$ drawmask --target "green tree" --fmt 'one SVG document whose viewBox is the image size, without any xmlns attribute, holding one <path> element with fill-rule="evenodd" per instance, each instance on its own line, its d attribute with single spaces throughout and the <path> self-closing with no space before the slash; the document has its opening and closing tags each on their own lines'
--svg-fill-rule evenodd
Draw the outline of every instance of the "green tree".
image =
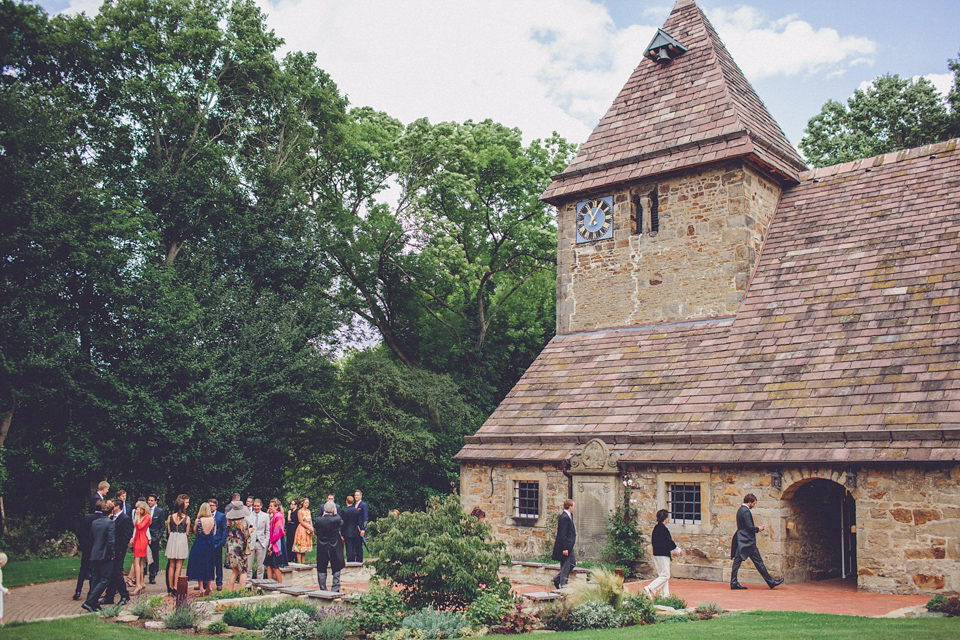
<svg viewBox="0 0 960 640">
<path fill-rule="evenodd" d="M 458 495 L 431 498 L 425 511 L 406 512 L 376 521 L 375 556 L 374 564 L 377 574 L 402 587 L 401 593 L 412 611 L 426 606 L 463 609 L 488 589 L 505 596 L 509 593 L 509 581 L 498 576 L 501 563 L 508 560 L 504 543 L 492 539 L 489 526 L 464 513 Z"/>
<path fill-rule="evenodd" d="M 954 104 L 952 113 L 931 83 L 923 77 L 915 81 L 888 74 L 876 78 L 866 90 L 858 89 L 848 100 L 846 105 L 833 100 L 828 101 L 817 116 L 811 118 L 799 146 L 808 161 L 816 167 L 849 161 L 941 141 L 957 134 L 956 122 L 960 114 L 957 110 L 957 99 L 948 97 L 949 104 Z M 955 61 L 950 61 L 951 69 L 958 73 Z M 951 96 L 956 95 L 958 85 L 956 81 Z"/>
</svg>

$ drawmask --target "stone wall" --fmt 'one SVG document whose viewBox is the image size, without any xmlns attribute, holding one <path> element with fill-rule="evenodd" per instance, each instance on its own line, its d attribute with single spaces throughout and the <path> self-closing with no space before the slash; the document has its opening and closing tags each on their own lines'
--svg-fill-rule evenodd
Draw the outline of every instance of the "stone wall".
<svg viewBox="0 0 960 640">
<path fill-rule="evenodd" d="M 740 161 L 643 182 L 631 184 L 598 195 L 614 195 L 614 230 L 612 239 L 576 245 L 575 218 L 578 199 L 558 206 L 558 241 L 557 328 L 562 332 L 632 325 L 643 325 L 698 318 L 723 316 L 735 313 L 744 294 L 779 199 L 780 188 Z M 650 214 L 655 196 L 659 210 L 659 230 L 652 231 Z"/>
<path fill-rule="evenodd" d="M 673 482 L 700 482 L 703 508 L 699 524 L 669 523 L 672 536 L 686 552 L 672 563 L 674 577 L 721 581 L 730 580 L 730 540 L 736 528 L 736 513 L 746 492 L 755 494 L 759 500 L 753 511 L 755 522 L 767 529 L 758 535 L 758 547 L 771 573 L 794 582 L 837 576 L 841 570 L 838 549 L 840 535 L 839 504 L 848 493 L 855 501 L 856 572 L 859 589 L 869 592 L 935 595 L 960 593 L 960 465 L 931 468 L 882 467 L 858 470 L 855 480 L 847 475 L 847 467 L 813 466 L 776 469 L 782 474 L 781 487 L 774 486 L 774 469 L 707 466 L 625 466 L 636 486 L 630 496 L 648 541 L 657 510 L 666 507 L 666 486 Z M 533 558 L 553 543 L 552 515 L 558 513 L 569 490 L 569 480 L 556 466 L 534 465 L 463 463 L 461 467 L 461 491 L 465 510 L 481 506 L 496 536 L 505 542 L 513 558 Z M 539 478 L 545 513 L 534 526 L 518 526 L 509 515 L 507 497 L 512 478 Z M 747 584 L 763 584 L 759 575 L 749 562 L 741 568 L 740 581 Z"/>
</svg>

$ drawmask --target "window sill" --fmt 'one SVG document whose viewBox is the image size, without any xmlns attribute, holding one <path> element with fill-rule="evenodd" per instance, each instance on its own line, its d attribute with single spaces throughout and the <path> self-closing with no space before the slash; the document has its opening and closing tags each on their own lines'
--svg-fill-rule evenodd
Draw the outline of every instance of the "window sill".
<svg viewBox="0 0 960 640">
<path fill-rule="evenodd" d="M 514 523 L 518 526 L 531 527 L 535 526 L 540 519 L 536 517 L 513 517 L 512 519 Z"/>
</svg>

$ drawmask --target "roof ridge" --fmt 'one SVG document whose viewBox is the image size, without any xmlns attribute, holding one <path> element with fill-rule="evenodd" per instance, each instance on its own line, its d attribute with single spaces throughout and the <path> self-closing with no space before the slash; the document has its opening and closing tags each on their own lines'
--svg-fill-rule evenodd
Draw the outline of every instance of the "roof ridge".
<svg viewBox="0 0 960 640">
<path fill-rule="evenodd" d="M 817 180 L 860 170 L 868 170 L 885 165 L 909 161 L 927 155 L 937 157 L 948 155 L 957 151 L 960 146 L 960 138 L 954 138 L 943 141 L 887 153 L 809 170 L 800 174 L 800 181 Z"/>
</svg>

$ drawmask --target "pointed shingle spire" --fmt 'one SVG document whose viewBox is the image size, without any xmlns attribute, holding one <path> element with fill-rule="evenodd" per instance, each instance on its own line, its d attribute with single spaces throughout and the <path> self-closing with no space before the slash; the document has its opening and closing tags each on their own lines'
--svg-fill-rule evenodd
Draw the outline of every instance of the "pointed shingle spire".
<svg viewBox="0 0 960 640">
<path fill-rule="evenodd" d="M 687 50 L 670 61 L 658 61 L 656 56 L 643 58 L 607 112 L 582 147 L 577 157 L 553 182 L 541 198 L 554 204 L 575 194 L 741 156 L 784 183 L 795 183 L 806 166 L 731 57 L 713 27 L 693 0 L 679 0 L 660 31 Z"/>
</svg>

